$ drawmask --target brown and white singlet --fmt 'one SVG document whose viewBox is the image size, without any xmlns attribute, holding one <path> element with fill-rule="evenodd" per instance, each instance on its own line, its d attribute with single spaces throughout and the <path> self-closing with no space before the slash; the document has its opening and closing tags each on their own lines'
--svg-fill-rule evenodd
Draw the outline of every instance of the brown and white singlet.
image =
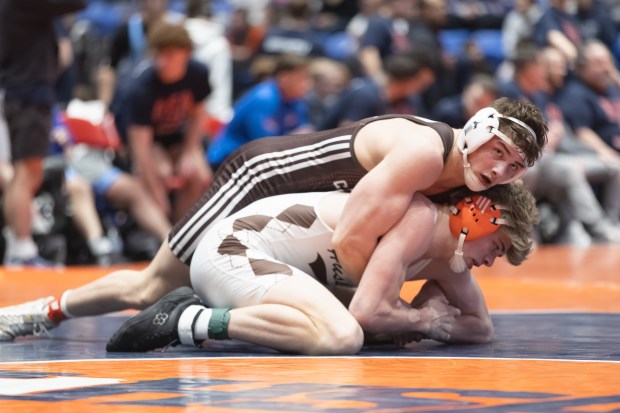
<svg viewBox="0 0 620 413">
<path fill-rule="evenodd" d="M 355 137 L 360 128 L 374 121 L 393 118 L 403 118 L 420 125 L 429 126 L 438 133 L 444 144 L 444 162 L 454 143 L 454 131 L 446 124 L 408 115 L 393 114 L 368 118 L 336 129 L 299 135 L 262 138 L 244 145 L 228 157 L 217 171 L 213 183 L 201 198 L 173 228 L 168 238 L 169 246 L 177 258 L 189 265 L 199 241 L 213 224 L 257 200 L 274 195 L 316 191 L 351 190 L 368 171 L 361 166 L 355 156 L 353 146 Z"/>
<path fill-rule="evenodd" d="M 214 224 L 198 244 L 190 266 L 191 285 L 196 292 L 210 307 L 242 307 L 260 304 L 264 295 L 273 285 L 292 276 L 311 277 L 326 287 L 356 287 L 342 268 L 332 244 L 333 230 L 321 216 L 319 204 L 327 197 L 349 197 L 345 192 L 311 192 L 278 195 L 256 201 L 230 216 Z M 408 266 L 407 277 L 414 277 L 429 263 L 430 259 L 421 259 Z M 429 206 L 433 208 L 437 220 L 437 208 L 429 202 Z M 333 205 L 346 203 L 346 198 Z"/>
</svg>

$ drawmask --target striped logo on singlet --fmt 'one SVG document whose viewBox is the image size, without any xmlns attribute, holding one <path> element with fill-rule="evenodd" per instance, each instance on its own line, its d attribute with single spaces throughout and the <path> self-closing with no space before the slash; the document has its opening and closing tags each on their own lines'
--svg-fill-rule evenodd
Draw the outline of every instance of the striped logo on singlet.
<svg viewBox="0 0 620 413">
<path fill-rule="evenodd" d="M 261 154 L 246 160 L 230 177 L 227 183 L 220 188 L 188 221 L 170 240 L 170 247 L 178 258 L 186 262 L 193 253 L 198 243 L 210 225 L 222 217 L 227 217 L 242 200 L 249 193 L 260 183 L 278 175 L 285 175 L 300 171 L 304 169 L 351 157 L 350 145 L 351 135 L 345 135 L 323 140 L 314 144 Z"/>
</svg>

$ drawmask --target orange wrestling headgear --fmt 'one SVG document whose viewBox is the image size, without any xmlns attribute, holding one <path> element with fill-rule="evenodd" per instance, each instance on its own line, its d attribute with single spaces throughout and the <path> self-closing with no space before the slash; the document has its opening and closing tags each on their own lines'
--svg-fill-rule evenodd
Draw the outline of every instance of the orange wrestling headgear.
<svg viewBox="0 0 620 413">
<path fill-rule="evenodd" d="M 455 205 L 449 206 L 452 213 L 449 222 L 449 226 L 452 233 L 459 238 L 458 245 L 453 258 L 450 261 L 450 268 L 456 272 L 463 272 L 466 268 L 466 264 L 463 258 L 463 245 L 466 240 L 470 241 L 478 239 L 495 232 L 501 224 L 506 224 L 506 220 L 501 217 L 501 212 L 504 208 L 500 204 L 495 204 L 488 198 L 481 195 L 475 195 L 473 196 L 464 198 Z"/>
</svg>

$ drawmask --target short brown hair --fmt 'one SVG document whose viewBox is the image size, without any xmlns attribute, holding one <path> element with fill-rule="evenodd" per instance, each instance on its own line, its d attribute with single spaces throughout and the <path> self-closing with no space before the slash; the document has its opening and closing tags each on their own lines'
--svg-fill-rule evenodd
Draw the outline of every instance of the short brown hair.
<svg viewBox="0 0 620 413">
<path fill-rule="evenodd" d="M 149 45 L 152 49 L 157 51 L 170 48 L 184 49 L 192 52 L 193 44 L 188 32 L 182 25 L 163 22 L 158 22 L 153 24 L 149 31 Z"/>
<path fill-rule="evenodd" d="M 390 78 L 397 81 L 409 79 L 417 75 L 421 70 L 426 68 L 435 71 L 437 64 L 436 54 L 428 48 L 424 47 L 420 47 L 414 52 L 409 52 L 393 54 L 386 59 L 384 63 L 384 70 Z"/>
<path fill-rule="evenodd" d="M 295 55 L 291 54 L 283 54 L 275 57 L 275 64 L 273 72 L 274 76 L 282 72 L 290 72 L 309 67 L 310 60 L 302 56 Z"/>
<path fill-rule="evenodd" d="M 536 106 L 529 102 L 503 97 L 495 101 L 491 106 L 501 114 L 506 117 L 513 117 L 527 124 L 535 132 L 536 138 L 532 137 L 529 131 L 516 123 L 504 118 L 499 118 L 499 130 L 509 135 L 516 146 L 517 146 L 523 151 L 527 165 L 532 166 L 535 161 L 539 159 L 547 142 L 547 136 L 548 128 L 542 113 Z"/>
</svg>

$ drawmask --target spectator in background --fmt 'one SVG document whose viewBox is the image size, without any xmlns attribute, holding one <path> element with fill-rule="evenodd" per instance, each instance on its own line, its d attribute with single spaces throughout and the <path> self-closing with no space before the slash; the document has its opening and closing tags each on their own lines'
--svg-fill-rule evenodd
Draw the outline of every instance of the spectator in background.
<svg viewBox="0 0 620 413">
<path fill-rule="evenodd" d="M 55 27 L 58 43 L 59 67 L 59 74 L 55 86 L 55 102 L 63 109 L 73 97 L 73 93 L 77 80 L 77 68 L 75 62 L 73 46 L 70 34 L 71 26 L 73 22 L 73 16 L 66 16 L 55 21 Z"/>
<path fill-rule="evenodd" d="M 379 14 L 369 18 L 366 30 L 360 41 L 358 56 L 364 74 L 373 79 L 378 84 L 385 83 L 386 77 L 382 63 L 392 54 L 409 52 L 412 48 L 410 33 L 412 20 L 418 15 L 417 2 L 410 0 L 386 0 L 387 17 Z"/>
<path fill-rule="evenodd" d="M 500 83 L 500 95 L 515 99 L 524 99 L 540 107 L 538 99 L 540 99 L 545 86 L 545 68 L 543 64 L 540 49 L 535 45 L 531 43 L 526 43 L 521 45 L 513 59 L 515 69 L 514 78 L 507 82 Z"/>
<path fill-rule="evenodd" d="M 618 109 L 620 105 L 620 87 L 616 81 L 617 73 L 611 54 L 604 44 L 599 41 L 593 40 L 586 43 L 580 50 L 576 63 L 575 69 L 577 76 L 567 84 L 566 88 L 561 94 L 558 101 L 566 119 L 582 142 L 595 150 L 602 160 L 607 164 L 620 164 L 620 113 Z"/>
<path fill-rule="evenodd" d="M 567 134 L 560 112 L 548 96 L 551 89 L 549 65 L 542 51 L 533 45 L 521 47 L 515 58 L 515 79 L 507 85 L 503 85 L 503 95 L 516 99 L 526 100 L 535 104 L 546 117 L 549 128 L 549 144 L 540 161 L 526 172 L 523 179 L 525 183 L 538 199 L 550 202 L 562 217 L 564 231 L 559 234 L 558 242 L 581 246 L 589 246 L 592 238 L 598 242 L 620 242 L 620 231 L 614 228 L 593 191 L 589 178 L 594 179 L 595 175 L 588 176 L 586 165 L 588 160 L 576 154 L 570 155 L 557 151 Z M 557 86 L 557 78 L 554 82 Z"/>
<path fill-rule="evenodd" d="M 356 0 L 331 0 L 321 2 L 320 8 L 314 25 L 319 31 L 326 33 L 344 32 L 351 19 L 359 12 L 359 5 L 360 1 Z"/>
<path fill-rule="evenodd" d="M 535 25 L 541 16 L 542 11 L 536 0 L 515 0 L 515 8 L 508 13 L 505 18 L 502 25 L 502 43 L 505 59 L 498 70 L 498 78 L 504 82 L 513 77 L 514 67 L 511 61 L 516 54 L 516 50 L 519 44 L 532 40 Z"/>
<path fill-rule="evenodd" d="M 149 43 L 154 52 L 154 65 L 150 66 L 134 81 L 128 94 L 128 105 L 129 120 L 128 137 L 135 170 L 163 213 L 175 220 L 181 217 L 201 195 L 211 182 L 212 174 L 204 159 L 203 138 L 202 132 L 205 100 L 210 92 L 208 69 L 200 63 L 190 59 L 193 45 L 188 33 L 181 25 L 160 22 L 149 31 Z M 170 204 L 169 193 L 174 188 L 174 205 Z"/>
<path fill-rule="evenodd" d="M 305 98 L 308 104 L 309 116 L 309 120 L 314 129 L 319 130 L 325 117 L 337 101 L 340 94 L 349 85 L 351 75 L 346 65 L 338 61 L 326 58 L 316 58 L 310 64 L 310 70 L 313 86 Z"/>
<path fill-rule="evenodd" d="M 232 115 L 232 63 L 230 46 L 224 34 L 224 26 L 212 20 L 211 0 L 187 0 L 187 6 L 185 26 L 194 44 L 193 58 L 204 64 L 209 70 L 209 83 L 212 91 L 207 99 L 205 109 L 208 117 L 214 119 L 221 124 L 226 123 Z"/>
<path fill-rule="evenodd" d="M 358 11 L 351 19 L 346 27 L 346 31 L 358 44 L 368 27 L 369 21 L 372 18 L 381 14 L 384 7 L 385 0 L 358 0 Z"/>
<path fill-rule="evenodd" d="M 572 66 L 577 56 L 577 50 L 580 46 L 583 40 L 580 23 L 573 14 L 574 10 L 571 9 L 574 4 L 573 0 L 549 0 L 549 6 L 543 13 L 534 28 L 533 39 L 540 47 L 551 46 L 560 50 L 566 57 Z"/>
<path fill-rule="evenodd" d="M 115 245 L 106 234 L 97 211 L 95 200 L 95 195 L 89 182 L 69 169 L 65 173 L 65 178 L 64 185 L 71 208 L 71 217 L 80 234 L 86 242 L 86 245 L 96 264 L 100 266 L 109 266 L 117 259 L 114 257 L 115 249 Z"/>
<path fill-rule="evenodd" d="M 576 16 L 581 25 L 581 29 L 583 34 L 584 40 L 599 39 L 611 51 L 615 50 L 615 46 L 617 35 L 617 31 L 611 19 L 609 7 L 597 0 L 577 0 L 577 11 Z"/>
<path fill-rule="evenodd" d="M 227 156 L 244 144 L 262 137 L 287 135 L 310 130 L 308 107 L 304 98 L 311 85 L 309 69 L 309 61 L 303 57 L 291 55 L 278 56 L 272 79 L 261 82 L 248 92 L 235 104 L 233 117 L 208 148 L 208 159 L 213 168 L 217 169 Z"/>
<path fill-rule="evenodd" d="M 14 173 L 4 193 L 4 215 L 6 224 L 5 233 L 7 240 L 4 264 L 18 266 L 24 265 L 42 267 L 52 265 L 39 256 L 37 247 L 32 238 L 32 200 L 43 180 L 43 159 L 48 153 L 52 105 L 54 101 L 54 86 L 58 72 L 58 55 L 54 19 L 62 15 L 78 11 L 86 6 L 84 0 L 4 0 L 0 5 L 0 88 L 5 90 L 5 113 L 11 145 L 11 158 Z"/>
<path fill-rule="evenodd" d="M 221 2 L 230 4 L 234 10 L 242 9 L 246 12 L 249 24 L 253 26 L 260 26 L 265 25 L 269 26 L 270 12 L 270 7 L 275 6 L 279 6 L 283 1 L 265 0 L 224 0 Z"/>
<path fill-rule="evenodd" d="M 11 155 L 10 140 L 8 133 L 8 129 L 4 115 L 4 95 L 3 90 L 0 89 L 0 193 L 3 193 L 11 180 L 13 173 L 10 156 Z"/>
<path fill-rule="evenodd" d="M 226 36 L 230 44 L 232 56 L 233 69 L 233 100 L 236 100 L 241 93 L 252 84 L 252 80 L 250 72 L 250 67 L 255 56 L 257 55 L 261 45 L 265 30 L 262 26 L 251 24 L 248 18 L 248 13 L 247 9 L 241 8 L 236 8 L 233 12 L 226 29 Z"/>
<path fill-rule="evenodd" d="M 284 6 L 282 15 L 276 25 L 268 29 L 261 44 L 260 53 L 272 55 L 280 55 L 284 54 L 295 55 L 305 57 L 319 57 L 325 55 L 321 37 L 314 30 L 312 26 L 312 9 L 311 11 L 309 0 L 289 0 Z"/>
<path fill-rule="evenodd" d="M 434 120 L 446 123 L 455 128 L 462 128 L 465 124 L 476 112 L 485 107 L 490 106 L 497 97 L 497 84 L 492 76 L 484 74 L 479 74 L 473 77 L 462 93 L 453 96 L 442 98 L 434 108 L 431 116 Z"/>
<path fill-rule="evenodd" d="M 161 20 L 172 22 L 181 22 L 183 15 L 168 10 L 168 0 L 138 0 L 139 12 L 133 14 L 126 23 L 117 30 L 111 39 L 109 57 L 99 69 L 98 84 L 98 99 L 103 101 L 116 116 L 117 126 L 122 136 L 126 138 L 127 119 L 122 109 L 125 104 L 126 92 L 133 81 L 148 64 L 148 44 L 147 37 L 151 26 Z"/>
<path fill-rule="evenodd" d="M 115 148 L 111 146 L 105 147 L 87 143 L 80 137 L 72 134 L 67 119 L 79 115 L 79 111 L 73 110 L 74 104 L 72 101 L 65 116 L 59 116 L 52 137 L 58 152 L 63 154 L 68 167 L 64 176 L 70 201 L 74 207 L 74 220 L 87 242 L 92 254 L 100 264 L 107 262 L 106 241 L 101 241 L 104 232 L 98 215 L 95 200 L 105 200 L 111 207 L 129 212 L 139 227 L 155 237 L 160 241 L 164 239 L 172 225 L 137 178 L 115 167 L 113 163 Z M 101 103 L 101 117 L 105 109 Z"/>
<path fill-rule="evenodd" d="M 466 28 L 473 30 L 484 29 L 499 29 L 507 13 L 514 5 L 514 0 L 446 0 L 449 17 L 453 22 L 454 26 Z"/>
<path fill-rule="evenodd" d="M 412 46 L 416 50 L 423 47 L 435 52 L 438 63 L 436 67 L 436 80 L 423 94 L 424 105 L 428 108 L 434 107 L 441 98 L 454 95 L 462 92 L 464 85 L 468 82 L 474 67 L 474 58 L 483 63 L 483 56 L 474 43 L 470 42 L 467 48 L 467 52 L 455 57 L 449 56 L 442 51 L 442 44 L 439 38 L 439 31 L 448 25 L 448 16 L 445 0 L 417 0 L 419 11 L 419 18 L 413 20 L 410 35 Z"/>
<path fill-rule="evenodd" d="M 503 22 L 502 29 L 502 41 L 504 53 L 507 59 L 511 59 L 515 56 L 517 46 L 524 41 L 528 41 L 532 39 L 535 25 L 542 15 L 542 11 L 536 0 L 516 0 L 514 9 L 507 14 Z"/>
<path fill-rule="evenodd" d="M 608 11 L 609 16 L 612 21 L 616 30 L 620 30 L 620 2 L 616 0 L 600 0 L 601 2 Z"/>
<path fill-rule="evenodd" d="M 337 101 L 326 115 L 324 120 L 319 129 L 322 130 L 334 128 L 369 117 L 392 113 L 420 115 L 426 115 L 425 110 L 421 105 L 420 93 L 430 86 L 435 80 L 434 70 L 435 64 L 432 53 L 421 53 L 393 54 L 386 59 L 384 71 L 387 76 L 386 81 L 380 84 L 373 78 L 362 78 L 354 79 L 346 90 L 342 92 Z"/>
<path fill-rule="evenodd" d="M 604 240 L 608 238 L 613 241 L 613 232 L 615 232 L 615 243 L 618 239 L 617 221 L 620 208 L 620 170 L 617 165 L 603 162 L 593 149 L 580 141 L 564 117 L 559 106 L 568 71 L 567 61 L 560 51 L 554 48 L 546 48 L 543 52 L 543 58 L 546 68 L 547 87 L 545 91 L 548 96 L 546 111 L 551 122 L 560 121 L 564 126 L 564 136 L 557 147 L 558 154 L 569 155 L 573 162 L 573 169 L 583 169 L 589 183 L 598 188 L 597 203 L 590 201 L 592 194 L 588 191 L 580 191 L 578 187 L 573 189 L 575 198 L 581 193 L 587 205 L 583 208 L 583 216 L 588 216 L 586 211 L 593 212 L 594 217 L 590 217 L 590 221 L 582 220 L 588 229 L 588 222 L 596 224 L 589 226 L 589 233 L 593 235 L 595 240 Z M 602 225 L 597 225 L 596 222 L 609 223 L 607 229 Z M 600 213 L 599 201 L 603 209 Z"/>
</svg>

